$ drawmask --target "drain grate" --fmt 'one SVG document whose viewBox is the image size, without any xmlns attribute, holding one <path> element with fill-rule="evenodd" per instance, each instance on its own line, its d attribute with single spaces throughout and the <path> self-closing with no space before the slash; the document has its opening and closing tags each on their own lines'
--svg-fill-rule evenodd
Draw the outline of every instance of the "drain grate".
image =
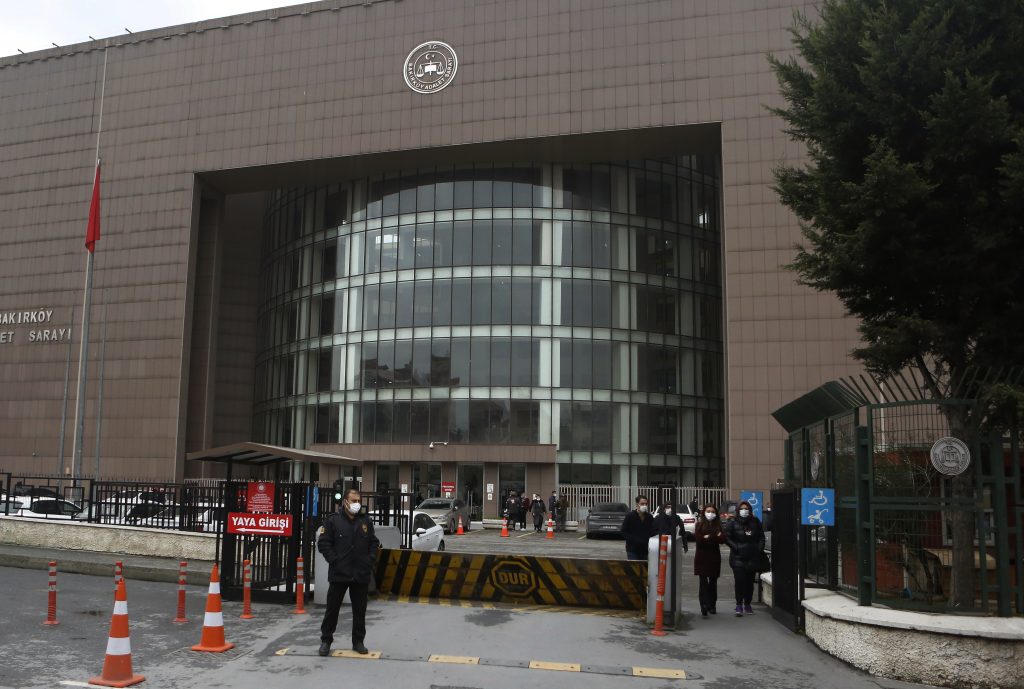
<svg viewBox="0 0 1024 689">
<path fill-rule="evenodd" d="M 194 651 L 188 646 L 174 651 L 168 655 L 181 656 L 187 656 L 194 659 L 218 661 L 223 660 L 231 660 L 251 654 L 251 649 L 240 649 L 236 647 L 220 653 L 211 653 Z"/>
</svg>

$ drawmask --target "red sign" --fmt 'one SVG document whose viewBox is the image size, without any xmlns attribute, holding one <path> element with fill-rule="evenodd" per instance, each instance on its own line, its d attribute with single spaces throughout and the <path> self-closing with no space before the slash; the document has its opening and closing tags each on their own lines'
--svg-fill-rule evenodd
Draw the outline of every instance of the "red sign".
<svg viewBox="0 0 1024 689">
<path fill-rule="evenodd" d="M 451 495 L 455 493 L 456 486 L 455 482 L 442 482 L 441 486 L 442 492 L 446 497 L 451 497 Z"/>
<path fill-rule="evenodd" d="M 273 512 L 274 494 L 274 484 L 269 482 L 250 482 L 248 485 L 246 506 L 249 512 Z"/>
<path fill-rule="evenodd" d="M 272 514 L 228 513 L 228 533 L 281 536 L 290 536 L 292 532 L 292 515 Z"/>
</svg>

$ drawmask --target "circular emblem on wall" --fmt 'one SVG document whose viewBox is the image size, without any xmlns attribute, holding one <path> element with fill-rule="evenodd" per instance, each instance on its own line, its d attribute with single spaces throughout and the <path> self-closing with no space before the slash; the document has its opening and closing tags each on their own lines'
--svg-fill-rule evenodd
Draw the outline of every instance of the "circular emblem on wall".
<svg viewBox="0 0 1024 689">
<path fill-rule="evenodd" d="M 953 476 L 963 473 L 970 464 L 970 453 L 966 444 L 957 438 L 951 437 L 943 437 L 936 441 L 931 448 L 930 453 L 931 463 L 936 470 L 944 475 Z"/>
<path fill-rule="evenodd" d="M 411 89 L 419 93 L 433 93 L 441 90 L 450 84 L 454 79 L 458 65 L 458 61 L 455 51 L 445 43 L 437 41 L 431 41 L 419 45 L 409 53 L 404 66 L 404 77 L 407 84 Z"/>
<path fill-rule="evenodd" d="M 812 480 L 817 480 L 820 472 L 820 451 L 813 451 L 810 462 L 810 471 Z"/>
</svg>

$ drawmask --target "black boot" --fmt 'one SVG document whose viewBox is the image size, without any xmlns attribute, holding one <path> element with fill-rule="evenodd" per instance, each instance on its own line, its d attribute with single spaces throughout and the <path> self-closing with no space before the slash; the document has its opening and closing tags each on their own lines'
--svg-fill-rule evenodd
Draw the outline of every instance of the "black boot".
<svg viewBox="0 0 1024 689">
<path fill-rule="evenodd" d="M 368 650 L 362 641 L 354 641 L 352 647 L 354 651 L 360 654 L 368 654 Z"/>
<path fill-rule="evenodd" d="M 322 642 L 318 650 L 318 654 L 321 656 L 328 656 L 330 652 L 331 648 L 331 642 Z"/>
</svg>

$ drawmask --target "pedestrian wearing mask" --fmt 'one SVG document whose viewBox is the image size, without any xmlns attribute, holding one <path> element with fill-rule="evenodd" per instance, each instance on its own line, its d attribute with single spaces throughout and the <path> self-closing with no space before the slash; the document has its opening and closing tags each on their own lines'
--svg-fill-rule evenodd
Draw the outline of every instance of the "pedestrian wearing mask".
<svg viewBox="0 0 1024 689">
<path fill-rule="evenodd" d="M 519 513 L 520 519 L 519 518 L 521 530 L 526 530 L 527 515 L 530 513 L 530 501 L 524 492 L 520 498 L 520 509 Z"/>
<path fill-rule="evenodd" d="M 753 615 L 751 604 L 757 565 L 765 546 L 765 536 L 761 523 L 753 514 L 751 506 L 748 501 L 741 501 L 738 506 L 737 516 L 731 520 L 724 529 L 727 544 L 731 550 L 729 562 L 734 574 L 736 603 L 735 614 L 738 618 L 744 614 Z"/>
<path fill-rule="evenodd" d="M 636 509 L 630 512 L 624 519 L 621 529 L 626 541 L 626 552 L 628 560 L 647 560 L 649 539 L 656 533 L 652 517 L 649 513 L 649 502 L 646 496 L 639 494 L 636 498 Z"/>
<path fill-rule="evenodd" d="M 555 530 L 559 532 L 565 532 L 568 508 L 568 499 L 564 493 L 559 495 L 556 504 L 555 513 L 553 517 L 555 520 Z"/>
<path fill-rule="evenodd" d="M 539 495 L 534 494 L 531 504 L 531 510 L 533 517 L 535 532 L 541 532 L 544 520 L 544 516 L 546 512 L 544 502 Z"/>
<path fill-rule="evenodd" d="M 720 545 L 725 543 L 725 535 L 718 517 L 718 508 L 714 505 L 708 503 L 700 513 L 695 529 L 695 546 L 694 573 L 699 579 L 699 591 L 698 595 L 702 618 L 707 618 L 709 613 L 716 614 L 717 592 L 717 581 L 721 573 L 721 556 Z"/>
<path fill-rule="evenodd" d="M 321 628 L 321 644 L 318 651 L 320 656 L 327 656 L 330 652 L 342 602 L 346 592 L 350 595 L 352 611 L 352 649 L 363 655 L 369 653 L 363 643 L 366 634 L 365 621 L 369 583 L 380 544 L 375 535 L 372 522 L 362 510 L 359 490 L 349 489 L 346 493 L 338 512 L 331 515 L 325 520 L 322 533 L 317 540 L 317 548 L 328 564 L 328 577 L 329 585 L 324 616 Z"/>
<path fill-rule="evenodd" d="M 509 524 L 515 531 L 517 529 L 517 525 L 520 521 L 521 503 L 515 491 L 511 491 L 506 502 L 506 511 Z"/>
<path fill-rule="evenodd" d="M 688 552 L 688 543 L 685 531 L 682 527 L 682 520 L 675 512 L 672 502 L 667 502 L 660 507 L 658 515 L 654 519 L 654 526 L 657 535 L 669 535 L 673 538 L 682 537 L 682 548 L 684 552 Z"/>
</svg>

